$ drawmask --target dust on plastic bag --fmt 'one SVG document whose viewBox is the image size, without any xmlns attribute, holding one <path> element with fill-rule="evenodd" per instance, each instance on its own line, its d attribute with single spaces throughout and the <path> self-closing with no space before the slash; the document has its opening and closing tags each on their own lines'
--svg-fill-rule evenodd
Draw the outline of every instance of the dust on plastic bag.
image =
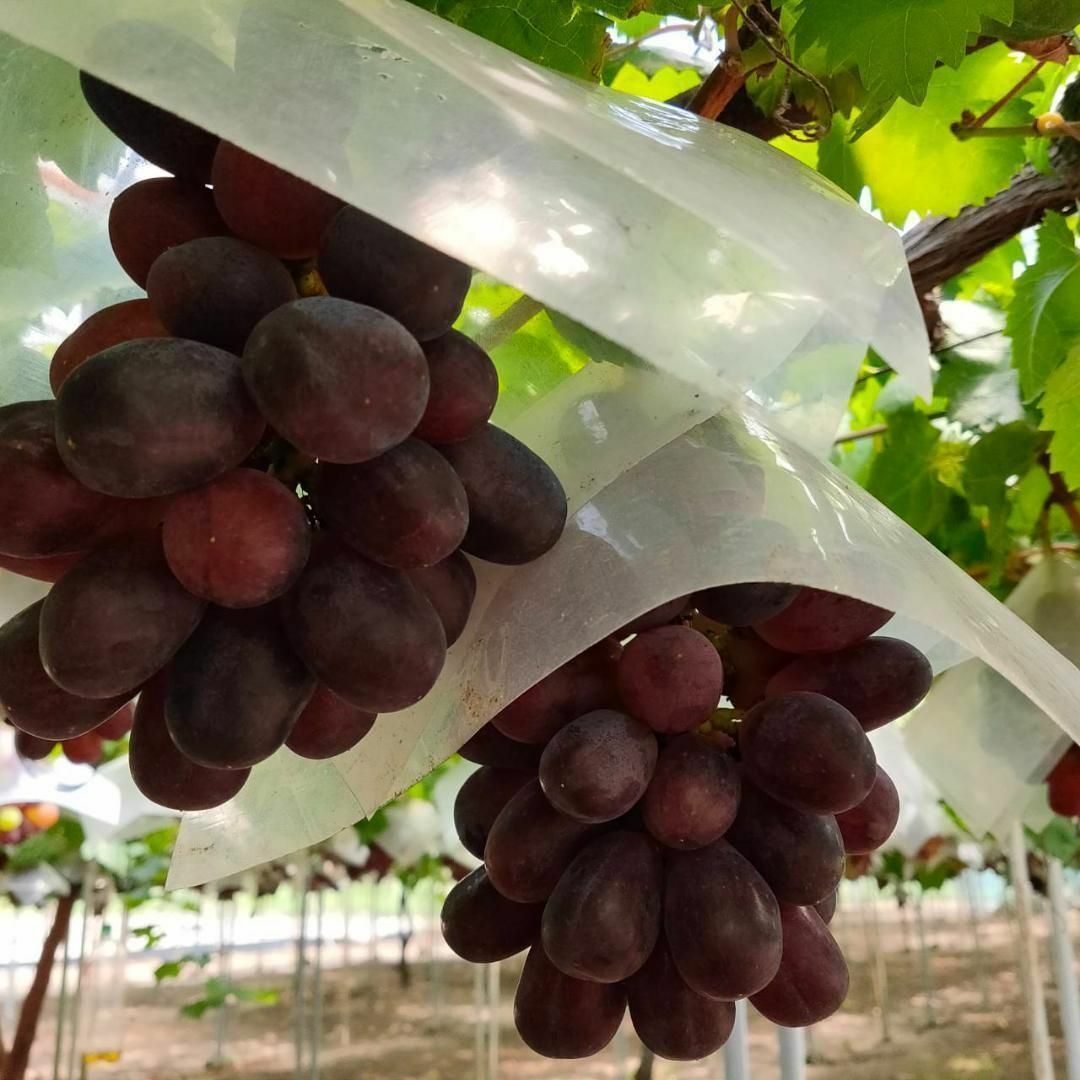
<svg viewBox="0 0 1080 1080">
<path fill-rule="evenodd" d="M 1041 709 L 1021 691 L 1000 656 L 969 660 L 942 676 L 903 729 L 911 754 L 977 836 L 987 832 L 1003 837 L 1011 823 L 1021 819 L 1038 832 L 1050 818 L 1043 780 L 1077 734 L 1080 716 L 1074 715 L 1060 726 L 1052 719 L 1053 711 Z M 1080 664 L 1080 623 L 1075 616 L 1080 604 L 1080 563 L 1055 554 L 1038 562 L 1008 599 L 1006 606 L 1063 656 Z M 1080 713 L 1080 702 L 1073 701 L 1073 714 Z"/>
<path fill-rule="evenodd" d="M 174 887 L 217 878 L 325 839 L 375 809 L 453 751 L 499 708 L 553 668 L 653 605 L 704 586 L 747 580 L 795 581 L 856 595 L 897 610 L 901 628 L 983 657 L 1064 726 L 1074 725 L 1080 682 L 1073 668 L 923 540 L 823 461 L 866 346 L 871 343 L 919 392 L 928 390 L 927 343 L 898 237 L 821 179 L 758 142 L 685 113 L 563 79 L 394 0 L 356 3 L 237 0 L 184 7 L 151 0 L 101 6 L 58 0 L 45 5 L 0 0 L 0 29 L 187 117 L 463 259 L 514 290 L 488 306 L 488 294 L 503 288 L 480 276 L 465 320 L 494 327 L 515 295 L 525 294 L 603 337 L 581 350 L 543 339 L 551 353 L 516 371 L 546 314 L 494 350 L 505 390 L 496 419 L 550 461 L 567 487 L 573 516 L 563 543 L 538 563 L 517 569 L 482 566 L 475 614 L 431 697 L 412 709 L 382 717 L 357 751 L 330 762 L 302 762 L 285 750 L 258 769 L 234 803 L 184 819 L 170 880 Z M 79 263 L 61 243 L 53 277 L 67 303 L 101 304 L 108 256 L 101 225 L 108 198 L 139 166 L 126 156 L 79 211 L 94 277 L 80 293 Z M 24 320 L 42 322 L 42 309 L 12 301 Z M 73 75 L 67 104 L 78 105 Z"/>
</svg>

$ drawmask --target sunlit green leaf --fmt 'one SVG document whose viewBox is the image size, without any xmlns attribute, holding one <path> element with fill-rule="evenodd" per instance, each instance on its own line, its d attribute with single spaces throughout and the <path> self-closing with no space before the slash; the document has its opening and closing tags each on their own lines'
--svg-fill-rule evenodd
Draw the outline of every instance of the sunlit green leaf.
<svg viewBox="0 0 1080 1080">
<path fill-rule="evenodd" d="M 1043 416 L 1042 429 L 1052 433 L 1050 444 L 1051 463 L 1055 471 L 1063 474 L 1071 489 L 1080 488 L 1080 346 L 1073 348 L 1065 362 L 1049 376 L 1042 402 Z"/>
</svg>

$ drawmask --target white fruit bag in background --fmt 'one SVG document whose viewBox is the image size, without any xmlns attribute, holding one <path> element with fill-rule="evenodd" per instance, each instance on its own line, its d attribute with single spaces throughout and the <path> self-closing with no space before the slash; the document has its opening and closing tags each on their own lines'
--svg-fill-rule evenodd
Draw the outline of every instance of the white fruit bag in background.
<svg viewBox="0 0 1080 1080">
<path fill-rule="evenodd" d="M 578 344 L 518 367 L 531 327 L 494 352 L 505 391 L 495 419 L 549 460 L 568 490 L 572 516 L 564 541 L 536 564 L 514 569 L 480 565 L 475 614 L 432 695 L 414 708 L 382 717 L 358 749 L 331 762 L 301 761 L 285 750 L 259 768 L 233 804 L 184 818 L 170 881 L 175 886 L 207 881 L 320 841 L 374 810 L 452 752 L 498 709 L 564 661 L 653 605 L 705 586 L 747 580 L 795 581 L 855 595 L 896 610 L 923 642 L 943 638 L 985 659 L 1061 724 L 1079 730 L 1080 675 L 1021 622 L 874 500 L 822 462 L 868 343 L 923 393 L 929 392 L 928 346 L 898 237 L 814 174 L 761 143 L 677 110 L 564 79 L 395 0 L 337 1 L 223 0 L 208 10 L 145 0 L 99 5 L 62 0 L 39 4 L 0 0 L 0 29 L 194 121 L 441 248 L 582 325 L 564 330 Z M 80 207 L 86 264 L 98 277 L 79 293 L 79 265 L 66 257 L 52 277 L 68 303 L 92 299 L 109 257 L 101 232 L 106 197 Z M 509 300 L 487 303 L 496 286 L 480 277 L 463 326 L 492 334 Z M 78 109 L 74 77 L 51 104 Z M 41 318 L 41 304 L 22 307 L 23 329 Z"/>
<path fill-rule="evenodd" d="M 904 727 L 905 738 L 912 755 L 977 836 L 989 831 L 1002 838 L 1017 818 L 1040 830 L 1050 817 L 1043 781 L 1076 735 L 1076 718 L 1063 729 L 1010 681 L 1008 670 L 992 658 L 967 660 L 941 677 Z M 1064 656 L 1080 663 L 1080 564 L 1061 555 L 1040 560 L 1008 599 L 1006 606 Z M 1080 701 L 1073 708 L 1080 713 Z"/>
</svg>

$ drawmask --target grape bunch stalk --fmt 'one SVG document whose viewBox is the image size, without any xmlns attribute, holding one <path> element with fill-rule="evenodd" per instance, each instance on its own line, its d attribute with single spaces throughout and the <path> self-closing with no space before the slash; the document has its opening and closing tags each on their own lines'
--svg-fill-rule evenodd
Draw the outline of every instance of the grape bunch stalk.
<svg viewBox="0 0 1080 1080">
<path fill-rule="evenodd" d="M 525 445 L 489 422 L 500 390 L 496 368 L 483 349 L 453 328 L 471 284 L 471 268 L 291 174 L 86 72 L 82 92 L 96 115 L 133 150 L 172 175 L 133 183 L 111 205 L 108 233 L 119 264 L 148 295 L 95 312 L 56 350 L 49 373 L 55 398 L 0 407 L 0 567 L 53 584 L 49 594 L 0 627 L 0 713 L 18 729 L 19 749 L 28 758 L 44 758 L 58 741 L 74 761 L 99 761 L 104 740 L 130 735 L 130 767 L 136 784 L 151 800 L 176 810 L 207 810 L 236 796 L 254 766 L 285 746 L 308 759 L 332 758 L 357 746 L 381 714 L 408 709 L 429 694 L 469 617 L 477 587 L 472 558 L 511 566 L 534 561 L 555 546 L 566 524 L 567 498 L 553 470 Z"/>
<path fill-rule="evenodd" d="M 775 1024 L 802 1028 L 837 1011 L 848 993 L 848 970 L 829 928 L 847 857 L 870 853 L 885 843 L 897 824 L 900 806 L 896 788 L 877 762 L 867 733 L 909 712 L 929 691 L 933 672 L 924 655 L 903 640 L 875 635 L 892 613 L 844 595 L 786 584 L 752 583 L 710 589 L 663 605 L 562 666 L 503 709 L 462 748 L 462 755 L 481 766 L 462 786 L 454 808 L 460 841 L 483 863 L 450 891 L 441 916 L 448 946 L 467 961 L 489 964 L 528 949 L 515 1000 L 515 1023 L 526 1045 L 547 1058 L 580 1058 L 602 1050 L 629 1014 L 641 1041 L 659 1057 L 695 1061 L 718 1050 L 732 1033 L 735 1001 L 745 998 Z"/>
</svg>

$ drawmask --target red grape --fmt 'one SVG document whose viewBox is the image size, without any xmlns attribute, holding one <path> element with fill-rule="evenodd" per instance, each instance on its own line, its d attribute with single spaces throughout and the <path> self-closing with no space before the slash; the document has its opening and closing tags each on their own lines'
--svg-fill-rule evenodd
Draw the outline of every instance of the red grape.
<svg viewBox="0 0 1080 1080">
<path fill-rule="evenodd" d="M 618 706 L 619 702 L 615 682 L 616 669 L 622 647 L 610 639 L 605 639 L 555 670 L 504 708 L 492 721 L 494 727 L 511 738 L 524 743 L 545 744 L 570 721 L 595 710 Z"/>
<path fill-rule="evenodd" d="M 377 565 L 337 543 L 330 541 L 315 547 L 308 565 L 293 590 L 284 597 L 286 628 L 300 656 L 323 684 L 352 704 L 372 712 L 391 712 L 409 707 L 423 698 L 434 686 L 446 659 L 445 635 L 433 606 L 403 573 Z"/>
<path fill-rule="evenodd" d="M 661 937 L 646 964 L 626 982 L 626 987 L 631 1018 L 636 1033 L 646 1047 L 658 1056 L 669 1060 L 696 1061 L 707 1057 L 721 1048 L 732 1034 L 735 1018 L 735 1007 L 732 1002 L 716 1000 L 697 993 L 688 986 L 679 973 L 665 939 Z"/>
<path fill-rule="evenodd" d="M 706 996 L 723 1000 L 734 1000 L 759 991 L 773 979 L 781 960 L 781 927 L 779 906 L 768 886 L 754 867 L 723 840 L 700 850 L 670 855 L 667 863 L 664 899 L 664 929 L 671 953 L 680 974 L 691 988 Z"/>
<path fill-rule="evenodd" d="M 316 512 L 345 542 L 367 557 L 384 565 L 405 569 L 430 566 L 452 556 L 464 538 L 470 517 L 465 490 L 453 469 L 435 449 L 412 437 L 370 461 L 351 465 L 320 465 L 314 477 L 313 486 Z"/>
<path fill-rule="evenodd" d="M 49 756 L 59 743 L 55 740 L 39 738 L 24 731 L 17 730 L 15 736 L 15 749 L 19 756 L 27 760 L 42 760 Z"/>
<path fill-rule="evenodd" d="M 867 854 L 881 848 L 891 835 L 899 819 L 900 807 L 899 795 L 891 779 L 881 767 L 877 766 L 874 784 L 862 802 L 850 809 L 836 815 L 837 825 L 843 838 L 845 851 L 849 854 Z"/>
<path fill-rule="evenodd" d="M 312 297 L 287 304 L 265 318 L 253 331 L 244 352 L 244 373 L 252 393 L 272 426 L 300 450 L 324 461 L 347 465 L 369 460 L 404 441 L 413 432 L 426 406 L 430 383 L 426 359 L 417 341 L 395 320 L 371 308 L 331 297 Z"/>
<path fill-rule="evenodd" d="M 420 341 L 430 341 L 448 332 L 461 311 L 471 282 L 472 273 L 470 268 L 355 207 L 346 206 L 334 217 L 323 237 L 318 256 L 318 269 L 331 295 L 371 306 L 398 320 Z"/>
<path fill-rule="evenodd" d="M 163 536 L 165 557 L 179 582 L 194 595 L 222 606 L 238 608 L 260 606 L 282 595 L 295 583 L 309 556 L 311 538 L 306 513 L 296 495 L 274 478 L 251 468 L 232 471 L 205 486 L 176 496 L 165 514 Z"/>
<path fill-rule="evenodd" d="M 539 936 L 543 904 L 518 904 L 506 899 L 490 883 L 483 866 L 475 869 L 455 885 L 444 901 L 441 919 L 444 940 L 454 953 L 472 963 L 491 963 L 506 959 L 530 947 Z"/>
<path fill-rule="evenodd" d="M 462 745 L 458 752 L 465 759 L 480 765 L 489 765 L 501 768 L 530 771 L 535 777 L 542 751 L 542 746 L 525 744 L 509 738 L 497 729 L 492 722 L 482 727 Z"/>
<path fill-rule="evenodd" d="M 176 811 L 193 811 L 213 808 L 230 800 L 242 789 L 250 773 L 250 769 L 209 769 L 195 763 L 182 754 L 174 744 L 167 727 L 164 708 L 166 673 L 162 673 L 149 683 L 140 694 L 129 746 L 129 764 L 133 781 L 141 793 L 153 802 Z"/>
<path fill-rule="evenodd" d="M 569 723 L 552 737 L 541 757 L 539 779 L 545 794 L 555 808 L 569 817 L 585 823 L 596 824 L 614 820 L 626 813 L 640 800 L 648 785 L 657 761 L 657 741 L 650 729 L 626 714 L 611 710 L 601 710 L 589 713 Z"/>
<path fill-rule="evenodd" d="M 698 609 L 705 615 L 716 622 L 734 627 L 748 627 L 780 614 L 794 601 L 801 591 L 800 586 L 765 582 L 750 583 L 715 587 L 697 593 L 695 599 Z"/>
<path fill-rule="evenodd" d="M 71 372 L 91 356 L 121 342 L 144 338 L 168 336 L 168 331 L 158 318 L 148 300 L 142 298 L 122 302 L 104 308 L 89 316 L 56 350 L 50 364 L 50 383 L 54 394 L 58 394 L 61 386 Z"/>
<path fill-rule="evenodd" d="M 574 858 L 559 880 L 544 909 L 542 924 L 542 945 L 550 961 L 567 976 L 594 982 L 616 983 L 632 975 L 647 961 L 660 934 L 663 869 L 660 851 L 650 837 L 637 832 L 615 831 L 595 838 Z"/>
<path fill-rule="evenodd" d="M 96 355 L 77 368 L 62 385 L 57 405 L 56 443 L 66 466 L 77 479 L 94 490 L 127 498 L 167 495 L 206 483 L 242 463 L 260 442 L 265 426 L 244 387 L 239 360 L 227 352 L 194 341 L 166 338 L 124 342 Z"/>
<path fill-rule="evenodd" d="M 806 1027 L 825 1020 L 839 1009 L 847 995 L 849 980 L 848 970 L 842 954 L 821 918 L 814 909 L 784 905 L 781 909 L 783 929 L 783 957 L 777 975 L 766 988 L 751 997 L 751 1003 L 767 1019 L 778 1025 L 789 1027 Z"/>
<path fill-rule="evenodd" d="M 189 759 L 208 768 L 231 769 L 250 767 L 267 758 L 283 746 L 313 692 L 315 682 L 291 649 L 273 606 L 235 611 L 211 606 L 197 630 L 177 654 L 171 666 L 166 691 L 165 713 L 169 731 L 178 749 Z"/>
<path fill-rule="evenodd" d="M 776 648 L 793 653 L 835 652 L 849 647 L 869 637 L 892 619 L 892 612 L 847 596 L 811 588 L 803 588 L 793 602 L 779 614 L 756 625 L 755 630 L 764 640 Z"/>
<path fill-rule="evenodd" d="M 315 255 L 322 235 L 342 204 L 338 198 L 233 144 L 222 141 L 217 150 L 212 167 L 213 198 L 221 216 L 236 235 L 282 259 L 304 259 Z"/>
<path fill-rule="evenodd" d="M 146 286 L 149 299 L 162 323 L 177 337 L 190 339 L 240 353 L 257 323 L 276 309 L 298 298 L 290 272 L 277 259 L 256 247 L 231 237 L 211 236 L 187 241 L 165 251 L 151 266 Z"/>
<path fill-rule="evenodd" d="M 724 667 L 724 692 L 735 708 L 745 710 L 755 705 L 764 698 L 768 682 L 774 674 L 792 661 L 791 655 L 780 651 L 767 644 L 750 629 L 736 629 L 728 631 L 719 647 Z"/>
<path fill-rule="evenodd" d="M 488 835 L 495 820 L 512 797 L 527 783 L 534 778 L 534 774 L 526 771 L 488 766 L 484 766 L 471 775 L 460 788 L 454 804 L 454 820 L 456 832 L 464 847 L 477 858 L 483 859 Z"/>
<path fill-rule="evenodd" d="M 129 702 L 95 729 L 93 733 L 107 740 L 120 740 L 131 731 L 133 725 L 135 708 L 134 703 Z"/>
<path fill-rule="evenodd" d="M 842 706 L 820 694 L 800 692 L 767 699 L 748 712 L 740 726 L 739 745 L 744 767 L 755 783 L 773 798 L 809 813 L 830 814 L 850 809 L 865 798 L 874 783 L 876 762 L 873 749 L 857 719 Z"/>
<path fill-rule="evenodd" d="M 644 613 L 631 621 L 617 631 L 613 636 L 621 640 L 631 635 L 673 623 L 688 610 L 691 599 L 688 595 L 674 599 Z"/>
<path fill-rule="evenodd" d="M 479 433 L 461 441 L 438 447 L 462 480 L 468 499 L 469 525 L 462 547 L 467 553 L 483 560 L 506 565 L 517 565 L 533 561 L 553 548 L 564 531 L 568 511 L 566 495 L 558 478 L 547 464 L 520 441 L 489 423 Z"/>
<path fill-rule="evenodd" d="M 553 965 L 539 945 L 534 945 L 528 953 L 515 995 L 514 1008 L 515 1025 L 524 1043 L 535 1052 L 549 1058 L 568 1059 L 589 1057 L 606 1047 L 621 1025 L 626 1010 L 626 993 L 621 985 L 592 983 L 566 976 Z"/>
<path fill-rule="evenodd" d="M 618 689 L 625 706 L 636 717 L 661 734 L 674 734 L 689 731 L 706 721 L 718 704 L 723 685 L 723 667 L 721 659 L 708 638 L 689 627 L 666 626 L 644 632 L 636 637 L 626 646 L 618 667 Z"/>
<path fill-rule="evenodd" d="M 85 558 L 88 552 L 83 551 L 39 558 L 17 558 L 0 554 L 0 568 L 26 578 L 51 583 L 58 581 L 72 568 Z"/>
<path fill-rule="evenodd" d="M 95 731 L 61 741 L 64 755 L 73 763 L 77 764 L 98 765 L 103 759 L 103 738 Z"/>
<path fill-rule="evenodd" d="M 56 684 L 73 694 L 96 699 L 132 694 L 167 663 L 197 626 L 206 605 L 183 589 L 169 572 L 157 536 L 149 536 L 113 544 L 95 551 L 57 583 L 45 599 L 40 625 L 40 651 L 43 665 Z"/>
<path fill-rule="evenodd" d="M 425 343 L 423 347 L 429 365 L 431 388 L 426 410 L 415 433 L 417 437 L 436 444 L 456 442 L 478 434 L 484 427 L 495 407 L 499 391 L 499 378 L 494 364 L 486 352 L 469 338 L 454 329 L 444 335 Z"/>
<path fill-rule="evenodd" d="M 547 899 L 576 854 L 594 832 L 592 828 L 562 815 L 552 807 L 545 797 L 538 781 L 532 780 L 521 788 L 509 801 L 497 817 L 489 832 L 485 849 L 485 863 L 491 883 L 507 898 L 520 903 L 536 903 Z"/>
<path fill-rule="evenodd" d="M 369 733 L 377 718 L 375 714 L 356 708 L 323 686 L 317 686 L 311 698 L 297 720 L 286 742 L 289 749 L 302 757 L 315 760 L 334 758 L 352 749 Z"/>
<path fill-rule="evenodd" d="M 1068 817 L 1080 816 L 1080 747 L 1074 742 L 1047 777 L 1048 796 L 1051 809 L 1057 814 Z"/>
<path fill-rule="evenodd" d="M 826 925 L 831 923 L 835 915 L 837 909 L 839 892 L 836 889 L 829 896 L 813 905 L 815 910 Z"/>
<path fill-rule="evenodd" d="M 228 235 L 228 230 L 217 211 L 212 193 L 206 187 L 166 177 L 146 179 L 133 184 L 118 195 L 110 208 L 108 227 L 113 252 L 121 266 L 138 286 L 145 288 L 151 267 L 158 257 L 170 248 L 198 238 Z M 137 333 L 102 344 L 99 348 L 124 340 L 147 335 Z M 148 301 L 139 301 L 149 307 Z"/>
<path fill-rule="evenodd" d="M 921 652 L 906 642 L 888 637 L 875 637 L 834 653 L 803 656 L 793 660 L 771 677 L 766 688 L 766 697 L 773 697 L 795 691 L 812 691 L 833 699 L 856 716 L 865 731 L 874 730 L 912 710 L 928 694 L 933 678 L 932 668 Z"/>
<path fill-rule="evenodd" d="M 688 733 L 671 739 L 662 750 L 642 804 L 644 822 L 651 835 L 664 844 L 675 849 L 690 850 L 706 846 L 721 838 L 733 822 L 738 809 L 741 785 L 740 774 L 732 758 L 711 737 Z"/>
<path fill-rule="evenodd" d="M 460 552 L 456 552 L 447 558 L 429 567 L 417 567 L 407 572 L 409 578 L 427 597 L 435 609 L 443 625 L 448 647 L 454 644 L 465 630 L 475 599 L 477 584 L 475 573 L 467 557 Z"/>
</svg>

